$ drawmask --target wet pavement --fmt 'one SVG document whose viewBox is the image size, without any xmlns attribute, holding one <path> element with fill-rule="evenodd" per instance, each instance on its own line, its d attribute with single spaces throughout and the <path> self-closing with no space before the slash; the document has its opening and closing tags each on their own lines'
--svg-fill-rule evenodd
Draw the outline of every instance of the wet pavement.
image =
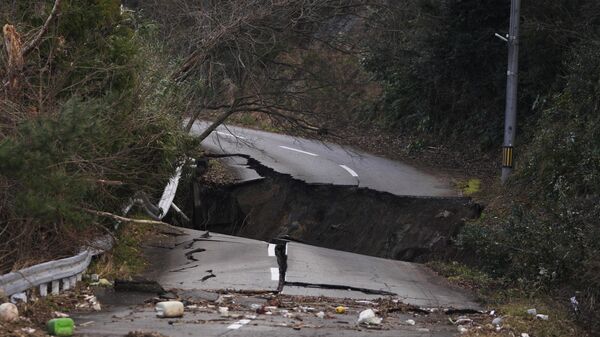
<svg viewBox="0 0 600 337">
<path fill-rule="evenodd" d="M 152 331 L 168 336 L 405 336 L 454 336 L 458 329 L 447 320 L 457 315 L 448 315 L 447 309 L 478 309 L 468 293 L 452 287 L 422 265 L 382 259 L 292 243 L 280 242 L 276 244 L 186 229 L 167 227 L 156 241 L 147 243 L 147 254 L 153 266 L 143 277 L 158 282 L 167 292 L 162 294 L 147 292 L 118 292 L 113 289 L 98 289 L 97 296 L 104 311 L 74 315 L 79 336 L 122 336 L 132 331 Z M 182 318 L 157 318 L 154 309 L 155 303 L 166 299 L 179 299 L 186 307 Z M 372 308 L 383 321 L 381 325 L 366 326 L 356 324 L 360 311 Z M 346 313 L 336 313 L 336 306 L 346 306 Z M 414 325 L 406 322 L 414 319 Z"/>
</svg>

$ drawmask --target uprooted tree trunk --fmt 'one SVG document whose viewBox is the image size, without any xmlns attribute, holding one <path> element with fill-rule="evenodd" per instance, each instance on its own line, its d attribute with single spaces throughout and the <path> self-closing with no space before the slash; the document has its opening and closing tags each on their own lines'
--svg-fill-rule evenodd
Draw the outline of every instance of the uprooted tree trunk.
<svg viewBox="0 0 600 337">
<path fill-rule="evenodd" d="M 25 57 L 36 48 L 39 46 L 51 23 L 55 19 L 59 12 L 61 0 L 55 0 L 53 7 L 43 26 L 37 32 L 31 40 L 24 44 L 15 26 L 6 23 L 3 28 L 4 43 L 6 52 L 8 57 L 7 68 L 7 78 L 2 85 L 8 89 L 9 94 L 12 98 L 18 96 L 21 90 L 21 81 L 20 81 L 25 63 Z"/>
<path fill-rule="evenodd" d="M 7 78 L 4 85 L 8 90 L 9 94 L 11 97 L 17 94 L 20 90 L 20 79 L 24 64 L 24 59 L 22 49 L 21 37 L 13 25 L 6 24 L 3 28 L 4 42 L 8 59 L 7 64 Z"/>
</svg>

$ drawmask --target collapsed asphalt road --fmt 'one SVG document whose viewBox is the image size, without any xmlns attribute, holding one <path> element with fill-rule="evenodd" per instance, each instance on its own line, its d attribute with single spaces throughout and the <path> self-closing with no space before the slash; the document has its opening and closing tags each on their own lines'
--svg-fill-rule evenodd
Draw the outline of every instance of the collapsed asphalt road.
<svg viewBox="0 0 600 337">
<path fill-rule="evenodd" d="M 443 278 L 435 275 L 422 265 L 365 256 L 292 243 L 281 242 L 271 243 L 192 230 L 169 227 L 157 242 L 147 242 L 146 253 L 152 264 L 144 278 L 155 280 L 168 292 L 168 296 L 186 300 L 188 307 L 182 319 L 159 319 L 154 316 L 152 301 L 156 294 L 115 293 L 99 296 L 105 312 L 75 315 L 77 324 L 87 323 L 77 329 L 79 334 L 94 336 L 108 336 L 123 335 L 132 330 L 155 331 L 170 336 L 187 336 L 191 335 L 214 336 L 230 335 L 237 336 L 362 336 L 371 331 L 356 325 L 358 313 L 367 308 L 375 308 L 385 317 L 382 325 L 375 327 L 379 336 L 452 336 L 457 332 L 456 327 L 448 323 L 446 309 L 457 309 L 461 312 L 480 309 L 468 293 L 450 286 Z M 387 312 L 377 298 L 385 298 L 388 304 L 407 305 Z M 267 299 L 277 300 L 267 314 L 256 309 L 265 303 Z M 336 314 L 334 308 L 341 303 L 349 308 L 346 314 Z M 218 307 L 227 307 L 231 314 L 219 314 Z M 407 324 L 406 319 L 414 319 L 418 324 Z M 203 300 L 200 305 L 189 297 Z M 318 317 L 318 311 L 323 311 L 326 317 Z M 310 311 L 302 306 L 317 306 Z M 303 303 L 311 300 L 313 304 Z"/>
<path fill-rule="evenodd" d="M 401 162 L 393 161 L 349 148 L 334 144 L 234 126 L 221 126 L 201 143 L 207 149 L 214 153 L 225 154 L 242 154 L 250 157 L 279 173 L 287 175 L 310 184 L 330 184 L 342 186 L 352 186 L 404 196 L 454 196 L 459 195 L 448 184 L 440 179 Z M 261 178 L 254 171 L 245 169 L 244 164 L 237 163 L 234 158 L 230 164 L 236 172 L 239 183 Z M 209 126 L 207 122 L 196 122 L 190 133 L 197 135 Z"/>
<path fill-rule="evenodd" d="M 279 237 L 322 247 L 368 255 L 407 261 L 422 261 L 431 257 L 447 255 L 453 239 L 467 220 L 478 216 L 481 209 L 468 198 L 454 197 L 438 197 L 434 198 L 403 196 L 346 186 L 308 184 L 286 175 L 274 172 L 251 159 L 238 157 L 250 161 L 248 166 L 260 174 L 264 179 L 249 182 L 220 186 L 208 185 L 199 180 L 194 182 L 194 197 L 193 224 L 195 228 L 266 241 Z"/>
<path fill-rule="evenodd" d="M 481 208 L 468 198 L 457 196 L 455 192 L 435 178 L 406 165 L 331 144 L 235 127 L 222 126 L 203 142 L 204 146 L 214 152 L 211 156 L 229 167 L 238 180 L 234 184 L 215 186 L 196 179 L 194 186 L 193 228 L 268 241 L 277 236 L 322 247 L 380 257 L 409 261 L 424 261 L 432 257 L 447 255 L 453 239 L 467 220 L 478 217 Z M 197 123 L 193 132 L 200 132 L 205 124 Z"/>
<path fill-rule="evenodd" d="M 169 228 L 159 242 L 148 243 L 146 253 L 152 265 L 143 277 L 157 281 L 168 292 L 162 296 L 182 300 L 187 305 L 185 317 L 177 319 L 157 319 L 153 311 L 156 294 L 109 293 L 99 296 L 107 312 L 75 316 L 77 323 L 84 323 L 78 331 L 84 335 L 101 336 L 123 335 L 133 330 L 155 331 L 168 336 L 288 336 L 363 336 L 374 332 L 379 336 L 452 336 L 463 329 L 448 322 L 449 315 L 475 312 L 480 309 L 469 293 L 454 287 L 423 265 L 374 257 L 379 256 L 407 259 L 423 256 L 424 252 L 441 251 L 466 218 L 477 215 L 468 199 L 458 198 L 455 191 L 436 178 L 406 165 L 333 145 L 258 131 L 222 126 L 202 145 L 219 155 L 237 176 L 237 184 L 220 191 L 211 190 L 197 184 L 194 190 L 194 219 L 198 228 L 209 225 L 222 232 L 231 231 L 235 236 L 195 230 Z M 368 327 L 357 324 L 358 313 L 366 309 L 374 309 L 383 319 L 383 324 Z M 298 239 L 336 250 L 288 241 L 284 238 Z M 195 123 L 192 133 L 200 132 L 206 125 Z M 347 306 L 347 313 L 335 313 L 338 305 Z M 459 321 L 471 321 L 463 316 Z"/>
<path fill-rule="evenodd" d="M 463 309 L 477 308 L 477 304 L 464 293 L 451 287 L 439 277 L 420 264 L 389 260 L 282 241 L 271 243 L 219 234 L 179 228 L 180 234 L 149 250 L 148 257 L 158 268 L 151 269 L 146 275 L 149 279 L 155 280 L 165 288 L 173 288 L 186 290 L 199 289 L 207 290 L 230 289 L 249 291 L 280 291 L 284 293 L 345 298 L 365 298 L 383 296 L 396 296 L 405 303 L 422 307 L 450 307 Z M 215 277 L 206 278 L 207 274 Z"/>
</svg>

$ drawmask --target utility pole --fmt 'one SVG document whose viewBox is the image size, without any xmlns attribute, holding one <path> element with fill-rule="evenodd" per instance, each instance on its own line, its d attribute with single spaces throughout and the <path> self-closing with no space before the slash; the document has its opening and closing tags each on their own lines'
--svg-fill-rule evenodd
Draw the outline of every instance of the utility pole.
<svg viewBox="0 0 600 337">
<path fill-rule="evenodd" d="M 518 87 L 519 49 L 519 33 L 521 0 L 511 0 L 511 5 L 510 28 L 508 38 L 508 60 L 507 83 L 506 99 L 505 122 L 504 140 L 503 145 L 502 173 L 501 177 L 502 183 L 506 182 L 512 172 L 514 163 L 513 150 L 515 139 L 516 127 L 517 105 L 518 100 L 517 91 Z"/>
</svg>

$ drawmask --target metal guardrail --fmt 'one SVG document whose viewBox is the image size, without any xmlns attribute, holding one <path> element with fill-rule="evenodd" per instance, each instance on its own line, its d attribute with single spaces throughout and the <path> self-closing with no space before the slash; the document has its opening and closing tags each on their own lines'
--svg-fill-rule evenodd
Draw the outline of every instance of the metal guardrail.
<svg viewBox="0 0 600 337">
<path fill-rule="evenodd" d="M 67 290 L 75 287 L 76 283 L 81 280 L 84 273 L 87 269 L 93 256 L 101 254 L 111 249 L 113 245 L 113 241 L 112 236 L 108 235 L 97 240 L 84 249 L 78 254 L 72 257 L 46 262 L 3 275 L 0 275 L 0 291 L 7 296 L 11 296 L 26 297 L 25 292 L 31 289 L 38 288 L 40 296 L 45 297 L 49 292 L 56 295 L 62 290 Z M 162 218 L 173 205 L 173 201 L 181 174 L 182 166 L 178 166 L 175 175 L 171 178 L 164 191 L 159 203 L 160 207 L 154 206 L 153 208 L 161 210 L 159 217 Z M 133 205 L 133 202 L 124 209 L 125 216 Z"/>
<path fill-rule="evenodd" d="M 108 235 L 97 240 L 83 250 L 77 255 L 71 257 L 39 264 L 0 276 L 0 287 L 5 295 L 9 296 L 21 293 L 33 288 L 38 287 L 40 296 L 47 296 L 49 289 L 52 294 L 58 294 L 61 289 L 65 290 L 73 288 L 79 280 L 80 282 L 83 274 L 89 265 L 93 256 L 101 254 L 111 249 L 113 245 L 113 238 Z"/>
</svg>

